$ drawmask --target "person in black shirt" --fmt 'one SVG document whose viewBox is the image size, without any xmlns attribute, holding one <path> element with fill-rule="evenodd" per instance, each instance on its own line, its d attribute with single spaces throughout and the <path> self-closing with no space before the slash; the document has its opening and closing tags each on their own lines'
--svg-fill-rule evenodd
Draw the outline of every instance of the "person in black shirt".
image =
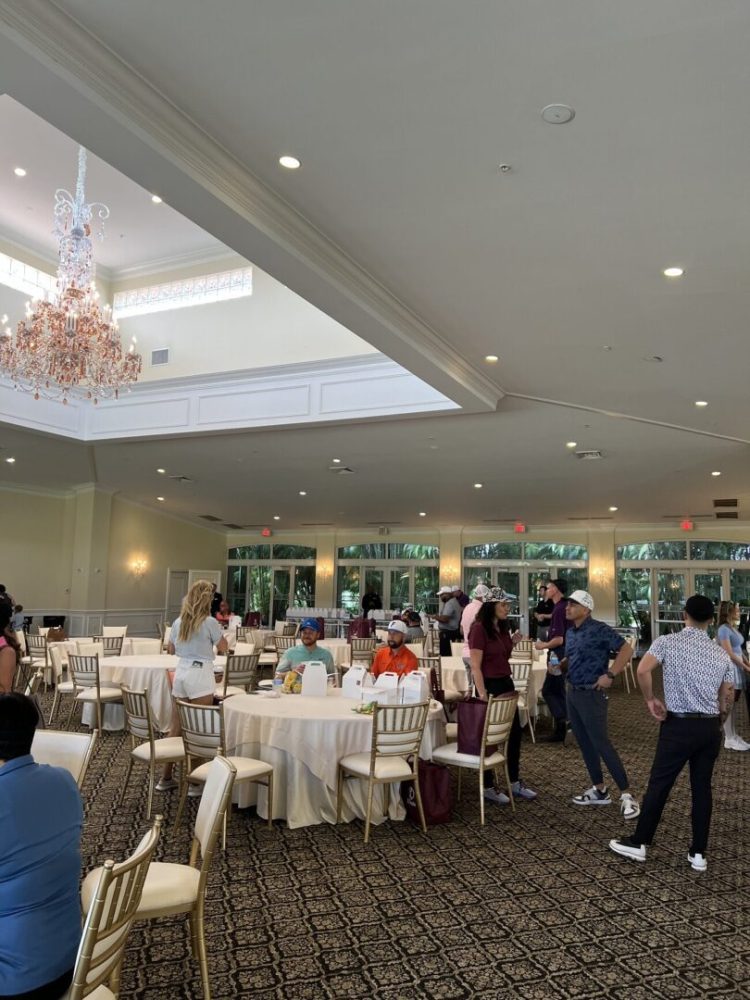
<svg viewBox="0 0 750 1000">
<path fill-rule="evenodd" d="M 538 588 L 538 602 L 534 610 L 533 617 L 533 622 L 535 635 L 532 637 L 541 641 L 546 641 L 548 637 L 548 630 L 554 606 L 554 602 L 546 597 L 547 588 L 546 584 L 541 584 Z"/>
<path fill-rule="evenodd" d="M 382 610 L 382 601 L 379 594 L 375 590 L 373 586 L 369 586 L 362 598 L 361 605 L 363 617 L 367 617 L 370 611 Z"/>
<path fill-rule="evenodd" d="M 210 612 L 210 616 L 215 618 L 224 599 L 222 594 L 217 589 L 216 585 L 212 583 L 213 591 L 213 595 L 211 601 Z"/>
</svg>

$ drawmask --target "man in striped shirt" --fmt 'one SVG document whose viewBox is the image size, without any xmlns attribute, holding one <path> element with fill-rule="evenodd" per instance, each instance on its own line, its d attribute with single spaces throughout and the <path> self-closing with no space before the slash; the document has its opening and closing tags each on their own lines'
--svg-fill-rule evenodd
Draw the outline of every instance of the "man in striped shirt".
<svg viewBox="0 0 750 1000">
<path fill-rule="evenodd" d="M 707 870 L 706 852 L 712 808 L 712 776 L 721 741 L 721 723 L 728 713 L 733 697 L 733 665 L 726 652 L 710 639 L 707 630 L 715 615 L 714 604 L 705 596 L 695 595 L 687 600 L 684 610 L 685 627 L 681 632 L 658 637 L 638 665 L 638 681 L 650 712 L 661 724 L 655 756 L 638 823 L 631 837 L 610 840 L 610 849 L 623 856 L 639 861 L 646 861 L 646 846 L 651 844 L 673 785 L 685 765 L 689 764 L 692 796 L 692 842 L 688 852 L 688 861 L 695 872 Z M 664 701 L 653 695 L 652 674 L 659 663 L 663 669 Z"/>
</svg>

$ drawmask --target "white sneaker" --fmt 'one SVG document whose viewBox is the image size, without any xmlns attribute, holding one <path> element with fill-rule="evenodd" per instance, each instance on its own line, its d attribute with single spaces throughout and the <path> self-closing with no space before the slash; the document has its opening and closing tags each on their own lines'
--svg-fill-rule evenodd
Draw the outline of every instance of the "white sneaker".
<svg viewBox="0 0 750 1000">
<path fill-rule="evenodd" d="M 730 738 L 725 738 L 724 744 L 724 748 L 728 750 L 743 751 L 750 749 L 750 744 L 747 743 L 739 737 L 735 736 Z"/>
<path fill-rule="evenodd" d="M 162 778 L 155 786 L 155 791 L 163 792 L 172 790 L 178 787 L 178 782 L 172 778 L 168 779 Z"/>
<path fill-rule="evenodd" d="M 629 838 L 623 838 L 610 840 L 609 847 L 612 851 L 622 856 L 641 862 L 645 862 L 646 858 L 646 849 L 645 845 L 635 845 L 631 843 Z"/>
<path fill-rule="evenodd" d="M 700 853 L 692 854 L 688 853 L 687 858 L 693 871 L 700 872 L 705 872 L 707 869 L 707 862 L 704 856 Z"/>
<path fill-rule="evenodd" d="M 632 794 L 626 792 L 621 794 L 620 801 L 620 808 L 622 815 L 625 820 L 632 820 L 639 816 L 640 812 L 640 806 Z"/>
<path fill-rule="evenodd" d="M 510 801 L 509 797 L 504 793 L 491 787 L 484 789 L 484 798 L 487 800 L 499 805 L 507 805 Z"/>
<path fill-rule="evenodd" d="M 607 790 L 600 791 L 594 786 L 579 795 L 572 798 L 572 803 L 579 806 L 602 806 L 611 804 L 611 799 Z"/>
</svg>

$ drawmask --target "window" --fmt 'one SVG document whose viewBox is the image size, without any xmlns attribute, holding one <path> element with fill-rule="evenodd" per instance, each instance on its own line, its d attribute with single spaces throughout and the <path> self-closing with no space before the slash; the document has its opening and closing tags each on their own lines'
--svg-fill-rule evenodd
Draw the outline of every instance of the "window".
<svg viewBox="0 0 750 1000">
<path fill-rule="evenodd" d="M 411 560 L 421 559 L 434 560 L 439 559 L 439 547 L 434 545 L 428 545 L 405 543 L 388 543 L 388 559 Z"/>
<path fill-rule="evenodd" d="M 46 298 L 53 293 L 56 287 L 56 278 L 52 275 L 37 269 L 3 253 L 0 253 L 0 283 L 35 298 Z"/>
<path fill-rule="evenodd" d="M 518 560 L 522 559 L 522 543 L 489 543 L 478 545 L 464 547 L 464 560 Z"/>
<path fill-rule="evenodd" d="M 690 559 L 721 561 L 750 561 L 750 545 L 741 543 L 714 541 L 696 541 L 690 540 Z"/>
<path fill-rule="evenodd" d="M 586 560 L 588 556 L 587 548 L 581 545 L 527 542 L 524 545 L 524 558 L 528 561 L 534 560 L 552 562 L 582 560 Z"/>
<path fill-rule="evenodd" d="M 249 545 L 236 547 L 228 549 L 228 560 L 266 560 L 270 559 L 271 545 Z"/>
<path fill-rule="evenodd" d="M 359 559 L 365 559 L 369 560 L 386 558 L 386 547 L 385 543 L 370 543 L 372 544 L 351 545 L 338 548 L 338 560 Z"/>
<path fill-rule="evenodd" d="M 203 275 L 116 293 L 113 302 L 113 311 L 117 319 L 238 298 L 252 295 L 252 267 L 246 267 L 222 272 Z"/>
<path fill-rule="evenodd" d="M 359 613 L 360 607 L 360 573 L 358 567 L 348 566 L 339 566 L 337 572 L 337 606 L 345 609 L 354 614 Z"/>
<path fill-rule="evenodd" d="M 285 544 L 273 544 L 273 559 L 303 559 L 307 560 L 316 558 L 316 548 L 308 546 Z"/>
<path fill-rule="evenodd" d="M 687 560 L 687 541 L 666 541 L 664 542 L 638 543 L 617 546 L 617 560 L 643 561 L 660 560 Z"/>
<path fill-rule="evenodd" d="M 228 550 L 228 557 L 229 561 L 265 560 L 275 559 L 282 560 L 314 560 L 316 556 L 316 548 L 308 546 L 283 544 L 265 545 L 261 544 L 235 547 Z"/>
</svg>

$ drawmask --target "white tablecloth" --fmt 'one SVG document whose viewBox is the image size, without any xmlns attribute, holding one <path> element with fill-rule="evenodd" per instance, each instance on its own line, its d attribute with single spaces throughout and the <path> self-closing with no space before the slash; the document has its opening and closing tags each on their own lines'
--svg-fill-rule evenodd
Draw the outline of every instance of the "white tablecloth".
<svg viewBox="0 0 750 1000">
<path fill-rule="evenodd" d="M 274 818 L 285 818 L 291 828 L 336 821 L 336 786 L 338 761 L 349 754 L 370 751 L 372 735 L 372 718 L 352 711 L 359 702 L 342 698 L 340 690 L 331 690 L 326 698 L 310 698 L 299 695 L 284 695 L 275 699 L 254 695 L 239 695 L 226 700 L 224 707 L 225 735 L 228 754 L 260 759 L 274 765 Z M 444 717 L 441 706 L 433 701 L 420 754 L 425 759 L 430 759 L 433 749 L 445 742 Z M 343 819 L 364 818 L 366 810 L 366 782 L 348 779 L 345 783 Z M 261 786 L 243 784 L 236 787 L 235 799 L 243 807 L 257 800 L 259 814 L 267 817 L 267 791 Z M 390 786 L 389 817 L 402 820 L 405 816 L 398 785 Z M 373 823 L 383 822 L 381 793 L 376 796 Z"/>
</svg>

